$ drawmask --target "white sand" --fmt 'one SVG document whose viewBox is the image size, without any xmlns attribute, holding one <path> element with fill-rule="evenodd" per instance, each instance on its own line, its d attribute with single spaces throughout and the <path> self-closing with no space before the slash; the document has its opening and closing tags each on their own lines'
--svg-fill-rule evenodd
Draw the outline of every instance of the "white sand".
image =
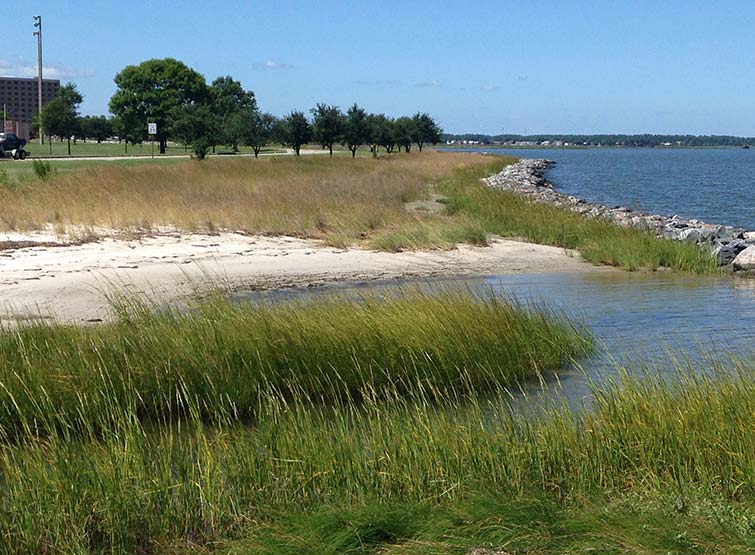
<svg viewBox="0 0 755 555">
<path fill-rule="evenodd" d="M 317 242 L 287 237 L 265 237 L 226 233 L 211 235 L 175 233 L 136 240 L 103 239 L 99 242 L 65 247 L 39 246 L 0 251 L 0 322 L 13 322 L 32 314 L 67 322 L 83 322 L 105 318 L 111 313 L 107 295 L 113 291 L 144 294 L 161 301 L 175 300 L 190 294 L 199 288 L 213 284 L 230 289 L 256 289 L 319 285 L 327 282 L 476 274 L 499 274 L 525 272 L 599 271 L 575 255 L 562 249 L 497 238 L 489 247 L 460 246 L 457 250 L 392 253 L 376 252 L 355 248 L 343 250 L 323 246 Z M 56 242 L 54 235 L 40 233 L 32 234 L 0 234 L 0 245 L 5 241 Z"/>
</svg>

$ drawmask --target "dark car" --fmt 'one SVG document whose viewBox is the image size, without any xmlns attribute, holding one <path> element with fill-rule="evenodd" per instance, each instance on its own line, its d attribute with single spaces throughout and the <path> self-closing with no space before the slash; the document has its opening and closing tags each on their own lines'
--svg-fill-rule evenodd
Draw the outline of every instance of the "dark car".
<svg viewBox="0 0 755 555">
<path fill-rule="evenodd" d="M 4 156 L 6 152 L 10 152 L 15 159 L 25 159 L 27 154 L 23 147 L 26 145 L 26 140 L 19 138 L 16 134 L 10 133 L 0 133 L 0 156 Z"/>
</svg>

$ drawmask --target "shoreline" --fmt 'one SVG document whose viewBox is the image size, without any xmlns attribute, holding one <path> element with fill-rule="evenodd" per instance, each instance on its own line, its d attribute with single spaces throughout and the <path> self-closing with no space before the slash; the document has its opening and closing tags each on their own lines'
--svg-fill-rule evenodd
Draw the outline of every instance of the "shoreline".
<svg viewBox="0 0 755 555">
<path fill-rule="evenodd" d="M 279 289 L 320 286 L 330 283 L 458 276 L 546 272 L 617 271 L 612 268 L 596 267 L 582 260 L 578 254 L 560 248 L 494 237 L 486 247 L 460 245 L 451 250 L 406 251 L 395 253 L 358 248 L 340 249 L 326 246 L 319 242 L 291 237 L 252 236 L 229 232 L 215 234 L 169 233 L 133 240 L 109 238 L 65 246 L 40 245 L 0 251 L 0 326 L 36 318 L 67 323 L 99 322 L 112 315 L 112 296 L 124 293 L 162 303 L 176 302 L 209 289 L 229 291 Z M 50 238 L 40 234 L 14 234 L 12 239 L 34 242 Z M 0 243 L 9 238 L 0 233 Z"/>
<path fill-rule="evenodd" d="M 507 167 L 499 173 L 482 180 L 484 184 L 492 189 L 506 191 L 527 197 L 536 202 L 541 202 L 568 209 L 587 217 L 604 219 L 621 227 L 630 227 L 643 231 L 651 232 L 664 239 L 689 242 L 709 250 L 720 266 L 731 266 L 738 271 L 747 271 L 755 269 L 755 232 L 732 226 L 711 224 L 697 219 L 683 219 L 676 215 L 672 216 L 653 215 L 621 206 L 610 207 L 557 191 L 544 175 L 556 162 L 544 159 L 523 159 Z"/>
</svg>

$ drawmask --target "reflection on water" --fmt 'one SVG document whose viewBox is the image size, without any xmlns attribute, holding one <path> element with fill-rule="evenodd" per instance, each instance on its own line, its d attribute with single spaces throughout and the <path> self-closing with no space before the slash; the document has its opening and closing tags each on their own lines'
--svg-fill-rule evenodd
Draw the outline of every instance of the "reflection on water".
<svg viewBox="0 0 755 555">
<path fill-rule="evenodd" d="M 577 406 L 588 401 L 590 382 L 599 383 L 616 375 L 620 366 L 630 372 L 649 370 L 667 376 L 685 365 L 692 371 L 709 371 L 714 361 L 735 355 L 740 359 L 749 359 L 755 352 L 753 342 L 755 326 L 755 280 L 657 273 L 610 272 L 598 272 L 509 275 L 444 279 L 343 284 L 312 290 L 294 290 L 237 295 L 237 298 L 279 301 L 333 294 L 358 296 L 368 291 L 387 294 L 410 284 L 429 291 L 442 289 L 465 288 L 482 295 L 492 294 L 511 297 L 528 302 L 542 303 L 587 325 L 601 345 L 598 353 L 581 363 L 581 368 L 573 368 L 559 374 L 558 378 L 549 377 L 544 384 L 534 380 L 526 389 L 528 400 L 542 399 L 557 390 L 563 393 L 570 405 Z"/>
</svg>

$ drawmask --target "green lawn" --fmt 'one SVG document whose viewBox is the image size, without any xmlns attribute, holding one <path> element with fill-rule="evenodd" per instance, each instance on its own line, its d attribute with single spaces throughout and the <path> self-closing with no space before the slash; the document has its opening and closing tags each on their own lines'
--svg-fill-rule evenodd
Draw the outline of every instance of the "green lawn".
<svg viewBox="0 0 755 555">
<path fill-rule="evenodd" d="M 159 154 L 159 148 L 157 143 L 152 144 L 148 143 L 134 145 L 103 143 L 99 143 L 92 141 L 80 141 L 71 144 L 71 157 L 111 156 L 152 156 L 154 146 L 154 156 L 188 156 L 192 152 L 182 145 L 174 144 L 169 144 L 164 155 Z M 38 141 L 29 141 L 27 148 L 33 158 L 68 157 L 68 149 L 67 142 L 55 140 L 51 142 L 45 140 L 45 145 L 40 145 Z M 284 147 L 276 145 L 263 149 L 263 153 L 285 151 Z M 225 146 L 220 146 L 215 148 L 218 153 L 230 153 L 232 148 Z M 240 147 L 239 152 L 245 154 L 253 153 L 249 147 Z"/>
</svg>

